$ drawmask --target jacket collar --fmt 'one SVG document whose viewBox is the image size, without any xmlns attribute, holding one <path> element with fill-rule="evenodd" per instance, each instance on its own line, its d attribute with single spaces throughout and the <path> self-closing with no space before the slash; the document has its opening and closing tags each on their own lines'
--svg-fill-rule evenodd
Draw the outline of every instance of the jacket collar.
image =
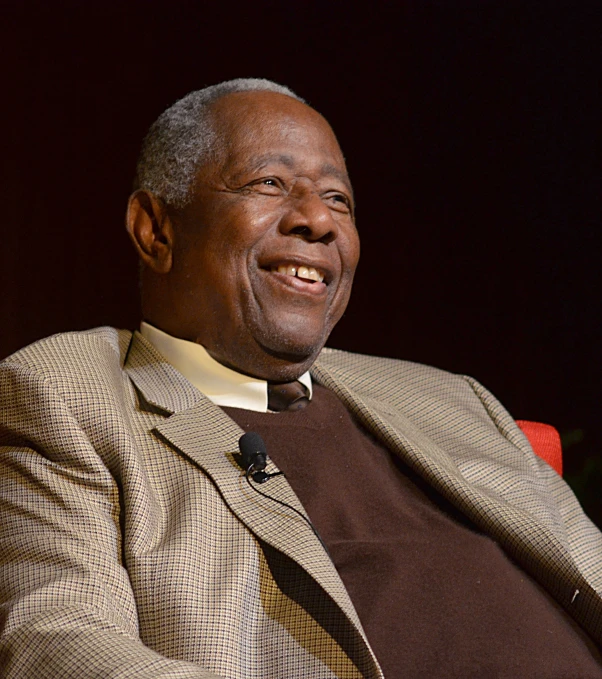
<svg viewBox="0 0 602 679">
<path fill-rule="evenodd" d="M 125 359 L 124 369 L 136 387 L 142 408 L 160 411 L 167 415 L 186 410 L 207 399 L 178 371 L 168 363 L 164 357 L 136 330 L 132 335 Z"/>
<path fill-rule="evenodd" d="M 212 357 L 202 345 L 170 335 L 148 323 L 141 322 L 140 335 L 158 350 L 167 361 L 216 405 L 240 408 L 261 412 L 268 412 L 268 383 L 265 379 L 254 378 L 240 373 L 221 364 Z M 311 400 L 312 394 L 311 375 L 307 372 L 299 377 L 299 382 L 305 386 Z"/>
</svg>

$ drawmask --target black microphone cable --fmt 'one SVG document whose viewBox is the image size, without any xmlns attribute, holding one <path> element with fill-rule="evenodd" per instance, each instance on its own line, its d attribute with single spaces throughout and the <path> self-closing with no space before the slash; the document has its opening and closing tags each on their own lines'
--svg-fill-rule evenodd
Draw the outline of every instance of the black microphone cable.
<svg viewBox="0 0 602 679">
<path fill-rule="evenodd" d="M 275 476 L 281 475 L 285 476 L 283 472 L 278 472 L 269 474 L 264 471 L 267 464 L 267 453 L 263 439 L 255 432 L 247 432 L 240 437 L 239 442 L 239 447 L 243 464 L 243 469 L 246 468 L 245 477 L 250 488 L 263 497 L 291 510 L 307 523 L 328 555 L 330 554 L 325 544 L 310 520 L 301 512 L 287 503 L 272 497 L 261 491 L 251 483 L 251 475 L 253 472 L 253 480 L 257 483 L 263 483 Z"/>
</svg>

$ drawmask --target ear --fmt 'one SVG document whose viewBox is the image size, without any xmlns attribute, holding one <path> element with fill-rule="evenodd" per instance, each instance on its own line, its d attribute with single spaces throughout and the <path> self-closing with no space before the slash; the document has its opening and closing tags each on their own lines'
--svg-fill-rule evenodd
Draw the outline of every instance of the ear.
<svg viewBox="0 0 602 679">
<path fill-rule="evenodd" d="M 167 273 L 171 270 L 173 259 L 173 225 L 163 202 L 151 193 L 145 190 L 137 190 L 129 198 L 126 216 L 126 229 L 144 265 L 157 273 Z"/>
</svg>

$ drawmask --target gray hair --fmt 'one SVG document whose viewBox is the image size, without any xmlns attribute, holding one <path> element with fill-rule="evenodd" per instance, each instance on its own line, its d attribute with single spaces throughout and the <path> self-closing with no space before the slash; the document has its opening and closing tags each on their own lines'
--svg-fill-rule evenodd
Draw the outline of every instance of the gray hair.
<svg viewBox="0 0 602 679">
<path fill-rule="evenodd" d="M 228 93 L 249 91 L 272 91 L 292 97 L 305 104 L 303 99 L 286 87 L 266 79 L 240 78 L 219 83 L 190 93 L 165 110 L 151 126 L 143 142 L 136 170 L 135 187 L 147 190 L 164 200 L 167 204 L 176 208 L 182 208 L 188 203 L 199 166 L 214 152 L 218 141 L 210 111 L 211 104 Z"/>
</svg>

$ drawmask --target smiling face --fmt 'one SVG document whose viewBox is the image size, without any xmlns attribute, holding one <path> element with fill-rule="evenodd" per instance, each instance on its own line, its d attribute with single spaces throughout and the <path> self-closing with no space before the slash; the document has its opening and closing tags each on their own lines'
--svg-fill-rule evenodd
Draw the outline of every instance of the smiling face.
<svg viewBox="0 0 602 679">
<path fill-rule="evenodd" d="M 212 106 L 221 143 L 215 159 L 200 168 L 192 202 L 187 207 L 170 215 L 173 225 L 173 241 L 168 314 L 148 319 L 171 334 L 201 343 L 217 361 L 255 377 L 277 380 L 293 379 L 310 367 L 345 309 L 359 255 L 359 242 L 354 222 L 352 193 L 342 154 L 330 126 L 316 111 L 292 98 L 272 92 L 243 92 L 226 95 Z"/>
</svg>

